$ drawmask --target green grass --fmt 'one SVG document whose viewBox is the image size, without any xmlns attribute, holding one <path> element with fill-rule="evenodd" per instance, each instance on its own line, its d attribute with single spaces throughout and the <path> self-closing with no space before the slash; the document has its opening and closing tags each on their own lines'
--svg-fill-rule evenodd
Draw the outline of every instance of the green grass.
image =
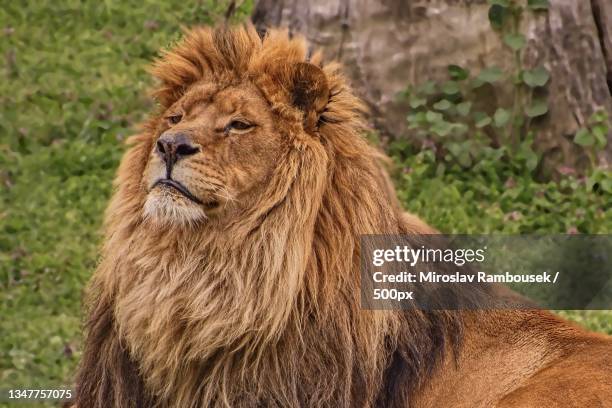
<svg viewBox="0 0 612 408">
<path fill-rule="evenodd" d="M 0 220 L 0 387 L 50 387 L 69 383 L 80 354 L 81 315 L 80 308 L 83 287 L 96 265 L 101 217 L 111 190 L 111 183 L 122 152 L 122 141 L 154 106 L 146 93 L 151 81 L 145 70 L 162 47 L 167 47 L 180 37 L 182 27 L 209 23 L 222 18 L 226 2 L 213 0 L 197 1 L 113 1 L 95 2 L 38 0 L 27 6 L 22 2 L 3 1 L 0 10 L 0 54 L 7 63 L 0 66 Z M 248 0 L 237 13 L 244 18 L 252 4 Z"/>
<path fill-rule="evenodd" d="M 145 69 L 161 48 L 169 45 L 179 37 L 182 26 L 213 23 L 225 10 L 224 2 L 211 0 L 155 1 L 115 1 L 92 2 L 39 0 L 27 3 L 4 0 L 0 9 L 0 52 L 4 62 L 0 67 L 0 287 L 0 387 L 50 387 L 69 383 L 80 354 L 81 318 L 80 309 L 83 287 L 96 265 L 101 217 L 111 190 L 111 182 L 122 151 L 122 141 L 153 106 L 146 93 L 150 80 Z M 484 177 L 462 178 L 460 173 L 435 174 L 435 166 L 422 154 L 404 158 L 399 150 L 393 152 L 405 171 L 397 179 L 400 196 L 407 206 L 446 232 L 529 232 L 533 231 L 562 232 L 573 226 L 584 232 L 612 232 L 612 221 L 603 208 L 608 198 L 577 189 L 536 184 L 518 177 L 518 187 L 504 189 L 503 182 Z M 612 315 L 608 312 L 566 312 L 568 316 L 595 330 L 612 333 Z M 252 5 L 247 0 L 236 18 L 244 17 Z M 521 217 L 507 216 L 514 211 L 520 212 Z M 531 195 L 539 199 L 530 203 Z"/>
</svg>

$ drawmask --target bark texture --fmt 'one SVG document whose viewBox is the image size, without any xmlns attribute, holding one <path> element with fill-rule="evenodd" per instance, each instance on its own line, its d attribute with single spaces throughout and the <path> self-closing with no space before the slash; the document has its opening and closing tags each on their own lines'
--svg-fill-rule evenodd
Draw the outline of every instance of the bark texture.
<svg viewBox="0 0 612 408">
<path fill-rule="evenodd" d="M 457 64 L 476 72 L 486 66 L 497 65 L 507 69 L 513 66 L 512 54 L 505 49 L 496 33 L 489 28 L 487 0 L 259 0 L 254 11 L 253 20 L 260 29 L 270 26 L 283 26 L 305 35 L 313 45 L 324 50 L 327 58 L 340 60 L 344 63 L 355 87 L 372 108 L 376 128 L 391 137 L 410 137 L 405 118 L 409 108 L 405 102 L 398 101 L 396 95 L 410 84 L 417 84 L 429 80 L 447 80 L 447 65 Z M 527 35 L 528 45 L 524 53 L 524 63 L 528 68 L 543 65 L 552 73 L 548 90 L 550 113 L 535 122 L 540 149 L 546 154 L 548 165 L 579 166 L 583 158 L 571 141 L 574 134 L 587 120 L 594 111 L 603 109 L 612 115 L 612 2 L 608 0 L 550 0 L 550 10 L 546 13 L 527 13 L 522 31 Z M 502 89 L 490 89 L 490 106 L 511 106 L 510 94 Z M 612 157 L 612 132 L 605 157 L 606 162 Z"/>
</svg>

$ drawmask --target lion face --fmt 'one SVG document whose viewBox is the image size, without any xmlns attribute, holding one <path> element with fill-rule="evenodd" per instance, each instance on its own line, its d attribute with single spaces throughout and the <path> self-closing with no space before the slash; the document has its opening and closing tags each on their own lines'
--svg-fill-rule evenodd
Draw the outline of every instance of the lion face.
<svg viewBox="0 0 612 408">
<path fill-rule="evenodd" d="M 153 141 L 144 176 L 147 193 L 144 209 L 146 216 L 156 221 L 177 224 L 193 224 L 211 217 L 219 217 L 250 203 L 269 177 L 277 161 L 283 154 L 283 138 L 267 102 L 255 86 L 246 82 L 222 88 L 213 84 L 195 84 L 184 95 L 165 111 Z"/>
</svg>

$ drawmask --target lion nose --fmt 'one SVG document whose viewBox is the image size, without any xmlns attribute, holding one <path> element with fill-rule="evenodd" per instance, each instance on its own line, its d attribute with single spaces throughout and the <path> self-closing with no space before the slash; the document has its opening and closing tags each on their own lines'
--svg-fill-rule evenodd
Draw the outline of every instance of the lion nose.
<svg viewBox="0 0 612 408">
<path fill-rule="evenodd" d="M 185 157 L 196 154 L 200 149 L 192 142 L 188 136 L 183 133 L 172 133 L 164 132 L 159 138 L 156 144 L 156 150 L 166 164 L 167 170 L 167 176 L 169 179 L 172 168 L 177 161 Z"/>
</svg>

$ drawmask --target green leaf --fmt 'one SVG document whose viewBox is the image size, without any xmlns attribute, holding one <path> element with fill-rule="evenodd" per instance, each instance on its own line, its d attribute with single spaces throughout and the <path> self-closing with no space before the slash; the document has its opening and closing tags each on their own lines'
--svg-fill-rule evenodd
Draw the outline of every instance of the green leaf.
<svg viewBox="0 0 612 408">
<path fill-rule="evenodd" d="M 586 147 L 592 146 L 595 142 L 595 140 L 594 136 L 590 133 L 588 129 L 584 128 L 582 128 L 575 134 L 574 139 L 574 143 L 575 143 L 581 146 Z"/>
<path fill-rule="evenodd" d="M 432 125 L 430 129 L 431 131 L 439 136 L 443 137 L 449 135 L 452 129 L 451 124 L 447 122 L 442 120 L 443 121 L 438 121 Z"/>
<path fill-rule="evenodd" d="M 487 118 L 483 118 L 477 122 L 476 122 L 475 126 L 478 128 L 482 128 L 488 126 L 492 121 L 490 117 L 485 117 Z"/>
<path fill-rule="evenodd" d="M 498 5 L 503 7 L 507 7 L 511 4 L 509 4 L 509 0 L 488 0 L 488 3 L 491 5 Z"/>
<path fill-rule="evenodd" d="M 484 85 L 485 83 L 484 81 L 479 78 L 475 77 L 477 78 L 472 78 L 470 81 L 470 85 L 472 89 L 476 89 Z"/>
<path fill-rule="evenodd" d="M 536 153 L 531 150 L 530 150 L 528 154 L 526 154 L 526 166 L 529 171 L 532 171 L 537 167 L 538 163 L 538 157 Z"/>
<path fill-rule="evenodd" d="M 511 117 L 511 113 L 509 111 L 502 108 L 498 108 L 494 114 L 494 118 L 495 126 L 499 128 L 503 127 L 507 124 Z"/>
<path fill-rule="evenodd" d="M 608 178 L 601 181 L 600 185 L 603 191 L 607 193 L 612 193 L 612 179 Z"/>
<path fill-rule="evenodd" d="M 544 86 L 549 81 L 550 77 L 549 73 L 544 67 L 539 67 L 535 69 L 530 71 L 523 71 L 523 82 L 531 88 L 540 87 Z"/>
<path fill-rule="evenodd" d="M 443 121 L 443 115 L 440 113 L 432 111 L 427 111 L 426 114 L 426 118 L 427 122 L 432 123 L 432 124 L 441 121 Z"/>
<path fill-rule="evenodd" d="M 501 30 L 503 27 L 505 19 L 507 15 L 507 8 L 503 6 L 498 4 L 494 4 L 489 8 L 488 15 L 489 20 L 491 27 L 495 30 Z"/>
<path fill-rule="evenodd" d="M 519 33 L 515 34 L 511 33 L 504 35 L 504 43 L 509 46 L 509 47 L 515 51 L 517 51 L 523 48 L 526 44 L 526 40 L 525 36 Z"/>
<path fill-rule="evenodd" d="M 608 123 L 608 116 L 606 112 L 602 110 L 601 110 L 594 112 L 589 119 L 589 123 L 591 124 L 604 123 Z"/>
<path fill-rule="evenodd" d="M 472 160 L 470 154 L 470 142 L 471 141 L 467 140 L 462 142 L 458 142 L 448 143 L 446 147 L 451 154 L 462 167 L 470 167 L 472 164 Z"/>
<path fill-rule="evenodd" d="M 409 118 L 409 121 L 412 122 L 422 123 L 426 121 L 425 114 L 426 113 L 421 111 L 419 112 L 414 113 L 414 115 Z"/>
<path fill-rule="evenodd" d="M 468 115 L 470 111 L 472 106 L 472 102 L 467 101 L 459 103 L 456 107 L 457 111 L 461 116 L 466 116 Z"/>
<path fill-rule="evenodd" d="M 548 108 L 547 101 L 543 99 L 537 99 L 532 102 L 531 106 L 527 107 L 525 113 L 526 113 L 528 117 L 532 118 L 537 117 L 544 115 L 548 112 Z"/>
<path fill-rule="evenodd" d="M 528 0 L 528 7 L 533 10 L 547 10 L 549 7 L 549 1 L 547 0 Z"/>
<path fill-rule="evenodd" d="M 428 95 L 432 95 L 436 93 L 436 83 L 433 81 L 426 81 L 417 88 L 417 91 L 422 94 Z"/>
<path fill-rule="evenodd" d="M 531 146 L 532 141 L 524 141 L 519 147 L 517 157 L 525 161 L 526 168 L 530 171 L 533 171 L 537 166 L 539 161 L 539 157 L 534 151 Z"/>
<path fill-rule="evenodd" d="M 448 66 L 448 70 L 450 77 L 454 80 L 455 80 L 459 81 L 467 79 L 469 76 L 469 70 L 465 69 L 458 65 L 450 65 Z"/>
<path fill-rule="evenodd" d="M 411 96 L 409 100 L 409 104 L 412 109 L 416 109 L 420 107 L 425 105 L 427 101 L 426 98 L 416 95 L 411 95 Z"/>
<path fill-rule="evenodd" d="M 604 148 L 607 144 L 607 134 L 608 130 L 607 126 L 603 125 L 604 124 L 600 124 L 592 127 L 592 133 L 595 139 L 596 143 L 596 145 L 600 148 Z"/>
<path fill-rule="evenodd" d="M 417 112 L 408 114 L 407 116 L 407 120 L 410 125 L 409 124 L 409 129 L 415 129 L 420 128 L 422 124 L 426 122 L 426 117 L 425 112 L 419 111 Z"/>
<path fill-rule="evenodd" d="M 460 155 L 463 150 L 464 152 L 463 146 L 460 144 L 456 142 L 451 142 L 453 143 L 448 143 L 446 146 L 447 150 L 454 156 L 456 157 Z"/>
<path fill-rule="evenodd" d="M 465 134 L 469 130 L 468 126 L 462 123 L 455 123 L 451 125 L 452 129 L 452 132 L 456 135 L 461 136 Z"/>
<path fill-rule="evenodd" d="M 477 78 L 478 79 L 484 82 L 490 83 L 494 83 L 499 80 L 502 76 L 504 72 L 498 67 L 494 66 L 482 70 L 479 74 Z"/>
<path fill-rule="evenodd" d="M 449 109 L 452 105 L 448 100 L 444 99 L 443 99 L 433 105 L 434 109 L 441 111 L 445 111 Z"/>
<path fill-rule="evenodd" d="M 478 128 L 482 128 L 492 123 L 492 119 L 486 113 L 482 112 L 475 112 L 474 115 L 475 122 L 475 126 Z"/>
<path fill-rule="evenodd" d="M 442 87 L 442 91 L 447 95 L 454 95 L 460 92 L 460 89 L 458 83 L 454 81 L 448 81 L 444 83 Z"/>
<path fill-rule="evenodd" d="M 469 152 L 465 150 L 461 152 L 457 158 L 460 165 L 467 168 L 471 166 L 472 162 Z"/>
</svg>

